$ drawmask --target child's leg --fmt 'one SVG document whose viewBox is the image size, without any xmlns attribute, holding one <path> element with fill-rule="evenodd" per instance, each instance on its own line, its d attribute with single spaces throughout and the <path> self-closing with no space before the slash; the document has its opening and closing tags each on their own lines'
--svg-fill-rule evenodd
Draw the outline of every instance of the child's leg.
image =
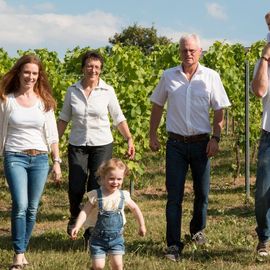
<svg viewBox="0 0 270 270">
<path fill-rule="evenodd" d="M 110 261 L 112 269 L 113 270 L 122 270 L 123 268 L 123 266 L 122 255 L 110 255 Z"/>
<path fill-rule="evenodd" d="M 105 266 L 105 259 L 107 258 L 97 258 L 99 259 L 95 258 L 92 258 L 92 265 L 91 269 L 96 270 L 102 270 Z"/>
</svg>

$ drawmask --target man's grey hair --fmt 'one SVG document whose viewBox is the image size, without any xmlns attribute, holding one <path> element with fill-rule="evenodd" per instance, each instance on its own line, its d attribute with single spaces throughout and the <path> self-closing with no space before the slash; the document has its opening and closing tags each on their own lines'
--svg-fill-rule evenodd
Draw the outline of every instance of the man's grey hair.
<svg viewBox="0 0 270 270">
<path fill-rule="evenodd" d="M 181 46 L 184 42 L 185 41 L 189 40 L 190 39 L 194 39 L 196 42 L 199 48 L 201 48 L 201 44 L 199 36 L 196 34 L 185 34 L 180 38 L 179 42 L 180 48 Z"/>
</svg>

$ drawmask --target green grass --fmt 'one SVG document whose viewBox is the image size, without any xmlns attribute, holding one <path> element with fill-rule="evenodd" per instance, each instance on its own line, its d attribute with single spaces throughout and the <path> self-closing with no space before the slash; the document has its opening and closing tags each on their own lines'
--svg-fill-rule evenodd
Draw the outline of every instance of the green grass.
<svg viewBox="0 0 270 270">
<path fill-rule="evenodd" d="M 270 259 L 261 259 L 256 256 L 255 250 L 257 242 L 255 231 L 255 224 L 253 196 L 254 190 L 254 168 L 251 179 L 251 199 L 246 200 L 244 182 L 244 177 L 234 180 L 232 166 L 234 154 L 229 151 L 222 151 L 212 162 L 212 175 L 207 226 L 205 231 L 209 240 L 206 246 L 198 248 L 189 240 L 188 232 L 189 224 L 192 213 L 192 204 L 193 200 L 192 183 L 189 175 L 186 184 L 186 191 L 183 205 L 182 236 L 185 243 L 181 261 L 176 263 L 167 260 L 163 257 L 165 246 L 165 214 L 166 194 L 164 184 L 164 156 L 148 153 L 143 161 L 145 165 L 145 173 L 142 178 L 135 182 L 134 200 L 138 203 L 144 214 L 147 227 L 147 234 L 144 238 L 137 236 L 137 225 L 131 213 L 127 211 L 127 222 L 125 230 L 126 252 L 124 257 L 125 269 L 135 270 L 142 270 L 155 269 L 159 270 L 190 269 L 211 269 L 215 270 L 228 269 L 236 270 L 249 269 L 270 269 Z M 83 250 L 83 242 L 82 237 L 75 241 L 71 241 L 66 234 L 66 226 L 68 219 L 68 206 L 66 174 L 66 168 L 64 167 L 65 180 L 61 187 L 56 187 L 50 180 L 46 186 L 33 235 L 31 239 L 27 256 L 31 264 L 27 269 L 56 270 L 60 269 L 71 270 L 90 269 L 90 261 L 88 253 Z M 2 175 L 0 179 L 0 269 L 7 269 L 11 262 L 13 254 L 10 236 L 10 193 Z M 140 190 L 135 190 L 140 185 Z"/>
</svg>

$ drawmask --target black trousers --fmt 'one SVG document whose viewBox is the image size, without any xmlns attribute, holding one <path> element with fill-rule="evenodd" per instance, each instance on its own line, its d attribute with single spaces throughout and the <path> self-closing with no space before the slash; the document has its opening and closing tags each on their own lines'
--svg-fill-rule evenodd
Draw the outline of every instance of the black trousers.
<svg viewBox="0 0 270 270">
<path fill-rule="evenodd" d="M 99 187 L 98 182 L 98 177 L 96 176 L 96 172 L 101 163 L 112 158 L 113 143 L 109 143 L 111 144 L 100 146 L 74 146 L 69 144 L 68 149 L 69 176 L 69 188 L 68 192 L 70 207 L 70 212 L 71 218 L 77 218 L 80 211 L 80 205 L 82 201 L 84 195 L 86 191 L 90 191 Z"/>
</svg>

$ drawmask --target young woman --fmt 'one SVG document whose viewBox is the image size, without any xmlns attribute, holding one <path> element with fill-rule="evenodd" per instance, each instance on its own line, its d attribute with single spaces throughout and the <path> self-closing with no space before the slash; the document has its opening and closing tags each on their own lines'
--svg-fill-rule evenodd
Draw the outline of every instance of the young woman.
<svg viewBox="0 0 270 270">
<path fill-rule="evenodd" d="M 58 144 L 58 135 L 54 111 L 56 104 L 52 96 L 48 80 L 40 60 L 35 55 L 25 55 L 20 58 L 11 69 L 11 70 L 4 75 L 0 82 L 0 152 L 4 157 L 4 170 L 11 194 L 12 202 L 11 225 L 13 247 L 15 253 L 10 270 L 21 269 L 28 264 L 24 254 L 27 249 L 28 245 L 36 219 L 36 216 L 39 203 L 49 171 L 48 157 L 48 153 L 52 152 L 53 165 L 52 170 L 55 181 L 60 181 L 61 175 L 60 162 Z"/>
</svg>

